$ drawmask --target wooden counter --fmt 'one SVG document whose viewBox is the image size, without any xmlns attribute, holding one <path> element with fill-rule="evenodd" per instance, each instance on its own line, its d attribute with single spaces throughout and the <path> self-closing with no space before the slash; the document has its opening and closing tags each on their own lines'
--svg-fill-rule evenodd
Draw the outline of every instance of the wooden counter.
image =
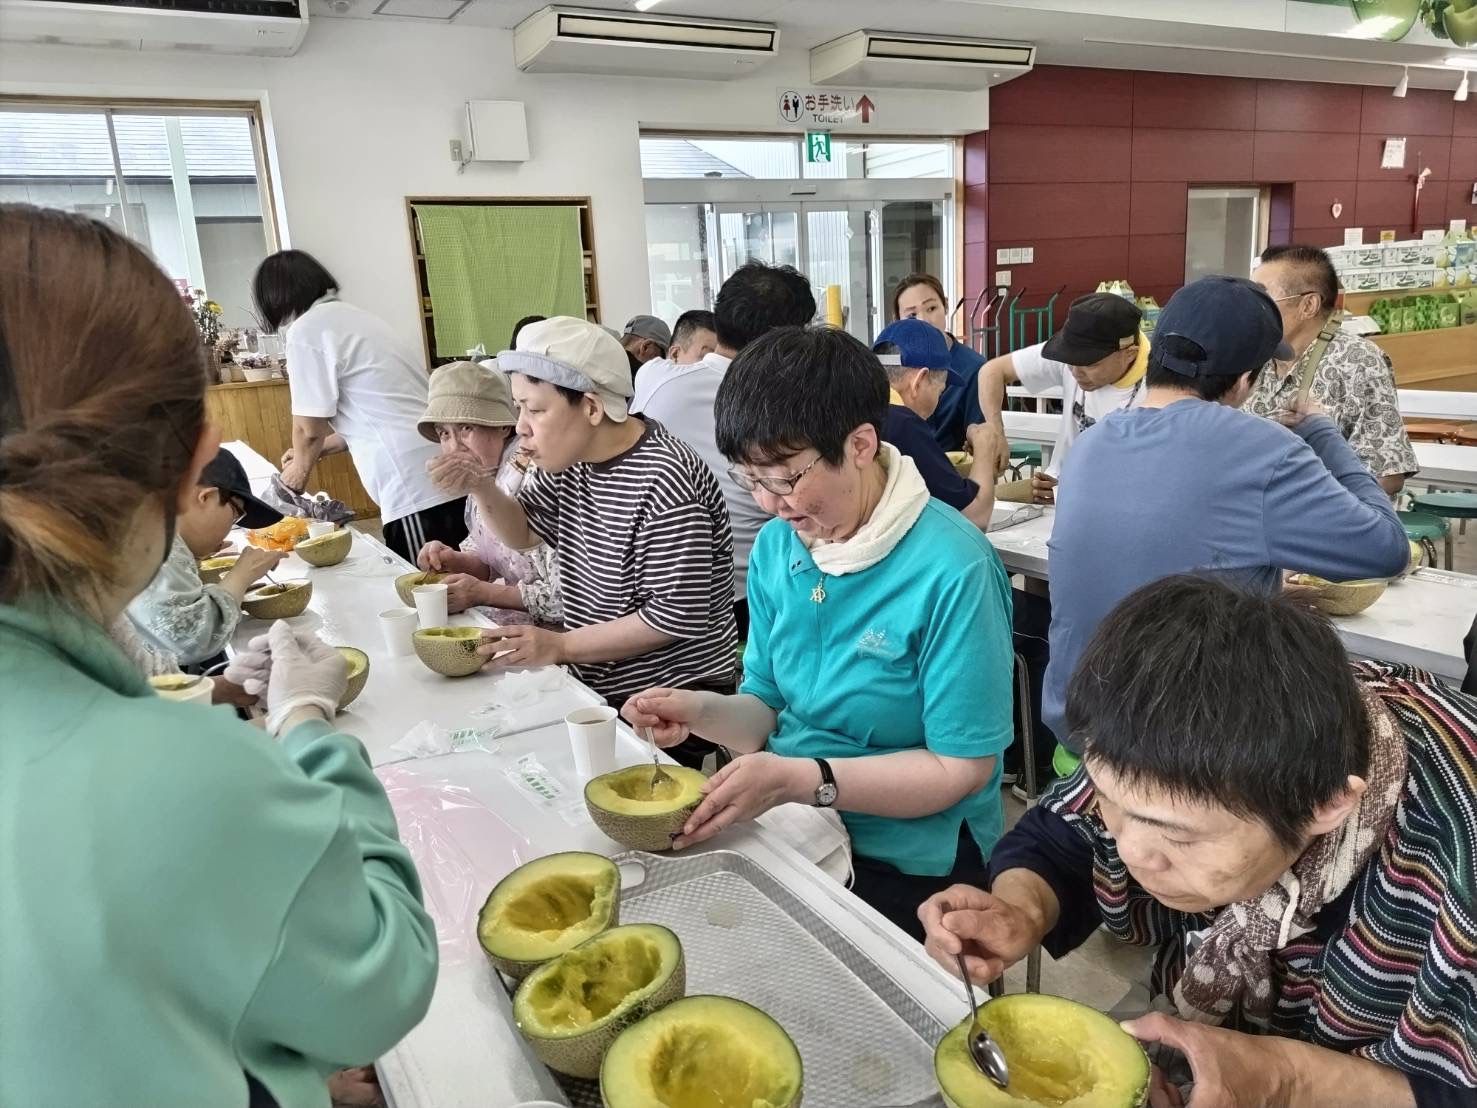
<svg viewBox="0 0 1477 1108">
<path fill-rule="evenodd" d="M 207 390 L 206 402 L 207 416 L 219 429 L 223 441 L 243 440 L 275 465 L 291 444 L 292 423 L 289 387 L 284 379 L 212 385 Z M 308 485 L 310 491 L 324 491 L 348 505 L 360 519 L 378 517 L 380 511 L 365 491 L 348 453 L 321 458 L 312 472 Z"/>
<path fill-rule="evenodd" d="M 1373 341 L 1387 353 L 1393 363 L 1397 387 L 1458 391 L 1477 390 L 1477 324 L 1457 327 L 1386 335 L 1372 336 Z"/>
</svg>

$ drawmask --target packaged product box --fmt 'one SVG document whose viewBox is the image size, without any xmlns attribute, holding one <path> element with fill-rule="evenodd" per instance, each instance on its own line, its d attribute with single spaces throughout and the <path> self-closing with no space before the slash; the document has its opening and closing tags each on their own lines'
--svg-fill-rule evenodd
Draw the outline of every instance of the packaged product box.
<svg viewBox="0 0 1477 1108">
<path fill-rule="evenodd" d="M 1362 269 L 1379 268 L 1384 266 L 1384 249 L 1378 246 L 1370 247 L 1356 247 L 1346 248 L 1345 253 L 1348 266 L 1355 269 Z"/>
<path fill-rule="evenodd" d="M 1346 292 L 1366 292 L 1379 291 L 1385 287 L 1382 283 L 1383 269 L 1350 269 L 1340 275 L 1341 283 Z"/>
</svg>

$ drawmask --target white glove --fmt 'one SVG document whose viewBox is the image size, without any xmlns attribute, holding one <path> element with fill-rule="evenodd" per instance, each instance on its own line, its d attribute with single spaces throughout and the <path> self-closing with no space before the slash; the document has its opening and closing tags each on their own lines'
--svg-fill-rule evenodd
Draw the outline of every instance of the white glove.
<svg viewBox="0 0 1477 1108">
<path fill-rule="evenodd" d="M 315 707 L 321 711 L 325 719 L 332 719 L 347 684 L 347 668 L 341 654 L 312 634 L 297 635 L 285 621 L 279 620 L 271 628 L 268 635 L 271 666 L 267 691 L 267 729 L 277 735 L 288 716 L 300 708 Z"/>
<path fill-rule="evenodd" d="M 233 656 L 222 675 L 225 680 L 242 688 L 247 694 L 260 698 L 266 694 L 271 670 L 271 656 L 268 634 L 262 634 L 250 640 L 244 649 Z"/>
</svg>

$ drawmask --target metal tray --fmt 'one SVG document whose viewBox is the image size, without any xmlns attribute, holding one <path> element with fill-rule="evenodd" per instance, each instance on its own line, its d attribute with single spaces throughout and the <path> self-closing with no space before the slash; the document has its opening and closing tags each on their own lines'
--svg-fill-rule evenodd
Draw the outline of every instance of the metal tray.
<svg viewBox="0 0 1477 1108">
<path fill-rule="evenodd" d="M 664 857 L 630 851 L 614 857 L 623 874 L 621 923 L 650 922 L 667 926 L 680 937 L 687 962 L 687 995 L 718 994 L 745 1000 L 777 1020 L 796 1043 L 804 1064 L 804 1108 L 873 1108 L 927 1101 L 938 1093 L 932 1066 L 933 1047 L 947 1029 L 878 965 L 758 864 L 730 850 L 683 857 Z M 601 1108 L 597 1082 L 556 1076 L 574 1108 Z"/>
</svg>

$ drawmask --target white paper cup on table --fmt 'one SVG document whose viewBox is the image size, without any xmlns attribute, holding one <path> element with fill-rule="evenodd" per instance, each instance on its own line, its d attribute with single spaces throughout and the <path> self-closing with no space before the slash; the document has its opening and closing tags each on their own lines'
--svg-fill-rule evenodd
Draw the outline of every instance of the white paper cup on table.
<svg viewBox="0 0 1477 1108">
<path fill-rule="evenodd" d="M 606 706 L 599 706 L 579 709 L 565 716 L 576 770 L 581 779 L 587 780 L 615 770 L 616 709 Z"/>
<path fill-rule="evenodd" d="M 310 538 L 315 538 L 330 534 L 335 530 L 335 524 L 330 521 L 313 521 L 308 523 L 308 533 Z"/>
<path fill-rule="evenodd" d="M 448 620 L 448 587 L 444 584 L 438 583 L 415 586 L 411 591 L 419 616 L 420 625 L 422 629 L 447 626 Z"/>
<path fill-rule="evenodd" d="M 391 657 L 410 656 L 414 651 L 412 636 L 417 628 L 419 619 L 417 611 L 411 608 L 395 608 L 380 613 L 379 620 L 386 650 Z"/>
</svg>

